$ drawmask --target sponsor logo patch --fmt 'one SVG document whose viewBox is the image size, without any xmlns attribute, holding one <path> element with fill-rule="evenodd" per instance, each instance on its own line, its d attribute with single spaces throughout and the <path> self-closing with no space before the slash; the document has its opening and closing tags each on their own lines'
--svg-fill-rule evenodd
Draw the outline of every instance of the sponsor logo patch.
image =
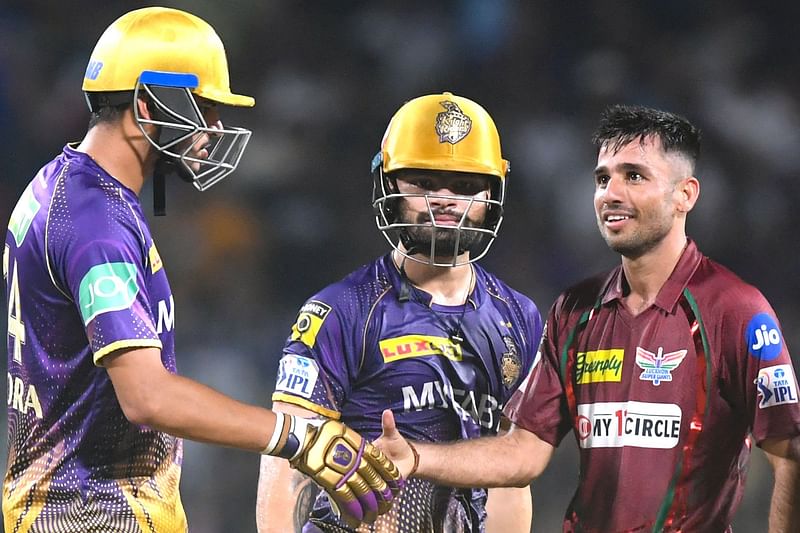
<svg viewBox="0 0 800 533">
<path fill-rule="evenodd" d="M 511 336 L 503 336 L 503 340 L 508 350 L 502 354 L 501 363 L 501 370 L 504 385 L 508 388 L 512 386 L 518 379 L 520 374 L 522 365 L 516 344 Z"/>
<path fill-rule="evenodd" d="M 782 349 L 782 336 L 775 320 L 768 313 L 757 313 L 749 322 L 746 332 L 746 341 L 751 355 L 764 361 L 769 361 L 779 356 Z"/>
<path fill-rule="evenodd" d="M 667 382 L 672 382 L 672 377 L 671 372 L 679 366 L 684 359 L 688 352 L 686 349 L 665 353 L 663 347 L 659 347 L 656 353 L 654 353 L 637 346 L 635 362 L 644 371 L 640 374 L 639 379 L 645 381 L 651 381 L 655 386 L 659 386 L 662 381 Z"/>
<path fill-rule="evenodd" d="M 447 142 L 451 144 L 456 144 L 465 138 L 471 130 L 472 121 L 470 117 L 465 114 L 455 102 L 449 101 L 444 101 L 439 103 L 447 110 L 437 114 L 435 128 L 440 143 Z"/>
<path fill-rule="evenodd" d="M 309 358 L 292 354 L 285 354 L 280 360 L 276 390 L 300 396 L 307 398 L 311 398 L 316 383 L 319 375 L 319 370 L 316 361 Z"/>
<path fill-rule="evenodd" d="M 79 284 L 78 302 L 81 313 L 85 326 L 100 314 L 129 308 L 134 301 L 139 291 L 136 281 L 137 269 L 134 264 L 121 262 L 105 263 L 93 266 L 85 275 Z"/>
<path fill-rule="evenodd" d="M 630 402 L 609 402 L 578 405 L 576 426 L 580 448 L 629 447 L 664 449 L 672 449 L 678 444 L 680 436 L 682 412 L 679 406 L 674 404 L 628 401 Z"/>
<path fill-rule="evenodd" d="M 576 380 L 577 384 L 583 384 L 603 382 L 620 382 L 624 356 L 624 349 L 610 349 L 606 350 L 601 350 L 577 353 L 575 366 Z"/>
<path fill-rule="evenodd" d="M 33 192 L 33 188 L 29 185 L 25 190 L 21 196 L 11 215 L 8 228 L 14 237 L 17 248 L 21 245 L 29 229 L 34 217 L 41 207 L 41 204 L 37 201 Z"/>
<path fill-rule="evenodd" d="M 790 363 L 761 368 L 755 381 L 759 398 L 759 408 L 766 408 L 784 404 L 798 403 L 798 397 L 797 386 L 793 370 Z"/>
<path fill-rule="evenodd" d="M 461 361 L 463 356 L 461 345 L 453 342 L 448 337 L 442 337 L 422 335 L 408 335 L 400 337 L 381 340 L 379 346 L 385 363 L 409 358 L 433 355 L 443 356 L 454 361 Z"/>
<path fill-rule="evenodd" d="M 151 267 L 151 273 L 154 274 L 159 271 L 163 267 L 163 263 L 157 250 L 153 242 L 149 250 L 149 260 Z"/>
<path fill-rule="evenodd" d="M 299 340 L 310 348 L 314 348 L 316 338 L 323 323 L 330 313 L 331 307 L 320 301 L 312 300 L 303 305 L 298 315 L 296 322 L 292 327 L 291 340 L 295 341 Z"/>
<path fill-rule="evenodd" d="M 103 62 L 96 60 L 90 60 L 90 61 L 85 72 L 85 78 L 91 80 L 96 80 L 100 73 L 103 67 Z"/>
</svg>

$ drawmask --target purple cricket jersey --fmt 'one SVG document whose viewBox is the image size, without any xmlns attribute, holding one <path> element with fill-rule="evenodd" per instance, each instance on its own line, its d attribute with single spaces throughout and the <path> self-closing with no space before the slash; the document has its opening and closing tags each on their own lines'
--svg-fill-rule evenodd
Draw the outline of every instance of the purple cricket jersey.
<svg viewBox="0 0 800 533">
<path fill-rule="evenodd" d="M 580 449 L 580 481 L 564 521 L 564 532 L 676 532 L 719 533 L 727 531 L 742 495 L 752 438 L 758 443 L 769 437 L 793 437 L 800 434 L 800 409 L 794 369 L 775 314 L 764 295 L 725 268 L 702 255 L 691 240 L 652 306 L 635 317 L 620 302 L 627 290 L 621 267 L 586 281 L 560 295 L 550 313 L 536 364 L 504 411 L 512 421 L 555 446 L 572 429 Z"/>
<path fill-rule="evenodd" d="M 381 412 L 387 408 L 393 409 L 400 433 L 411 439 L 430 442 L 447 441 L 495 434 L 498 430 L 502 408 L 533 363 L 542 328 L 542 318 L 533 302 L 475 264 L 475 285 L 465 306 L 444 306 L 431 303 L 431 296 L 405 281 L 388 254 L 314 295 L 301 309 L 284 350 L 273 400 L 295 404 L 330 418 L 339 419 L 369 439 L 376 439 L 381 431 Z M 401 532 L 452 531 L 484 531 L 486 490 L 438 487 L 425 480 L 411 479 L 386 519 Z M 332 514 L 324 492 L 317 500 L 310 522 L 323 531 L 349 531 Z M 460 328 L 462 342 L 450 335 Z"/>
<path fill-rule="evenodd" d="M 6 527 L 20 533 L 39 531 L 54 533 L 80 531 L 185 533 L 187 525 L 178 490 L 183 441 L 146 427 L 133 425 L 125 418 L 106 370 L 97 364 L 103 356 L 121 348 L 160 347 L 165 368 L 175 373 L 173 301 L 168 281 L 136 194 L 115 180 L 88 156 L 67 146 L 61 155 L 44 167 L 27 186 L 12 214 L 5 243 L 3 266 L 8 306 L 8 434 L 9 454 L 3 492 L 3 510 Z"/>
</svg>

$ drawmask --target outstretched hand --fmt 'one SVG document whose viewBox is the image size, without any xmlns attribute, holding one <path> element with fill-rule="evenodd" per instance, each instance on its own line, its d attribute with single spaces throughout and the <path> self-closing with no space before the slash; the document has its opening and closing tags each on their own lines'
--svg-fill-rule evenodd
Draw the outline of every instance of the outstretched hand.
<svg viewBox="0 0 800 533">
<path fill-rule="evenodd" d="M 403 480 L 397 467 L 379 450 L 362 438 L 359 434 L 338 421 L 330 420 L 307 419 L 276 413 L 277 418 L 276 427 L 278 446 L 269 446 L 263 453 L 287 458 L 291 466 L 310 477 L 328 493 L 335 512 L 351 527 L 357 527 L 360 522 L 373 523 L 379 515 L 389 511 L 395 498 L 403 486 Z"/>
<path fill-rule="evenodd" d="M 389 460 L 395 464 L 404 479 L 414 474 L 418 465 L 418 456 L 410 443 L 401 435 L 397 429 L 394 417 L 391 410 L 387 409 L 382 412 L 382 433 L 380 437 L 372 443 L 377 448 L 381 450 Z"/>
</svg>

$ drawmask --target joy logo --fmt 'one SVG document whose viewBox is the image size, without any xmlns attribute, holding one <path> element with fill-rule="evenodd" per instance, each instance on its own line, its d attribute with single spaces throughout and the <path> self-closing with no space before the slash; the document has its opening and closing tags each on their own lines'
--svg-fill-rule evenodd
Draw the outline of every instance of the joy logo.
<svg viewBox="0 0 800 533">
<path fill-rule="evenodd" d="M 749 322 L 746 333 L 746 340 L 751 354 L 763 360 L 768 361 L 778 357 L 781 352 L 782 344 L 781 333 L 774 319 L 768 313 L 758 313 Z"/>
<path fill-rule="evenodd" d="M 139 291 L 136 281 L 137 269 L 134 264 L 122 262 L 106 263 L 93 266 L 82 279 L 79 286 L 79 303 L 84 324 L 91 322 L 97 315 L 108 312 L 126 309 L 132 305 Z"/>
</svg>

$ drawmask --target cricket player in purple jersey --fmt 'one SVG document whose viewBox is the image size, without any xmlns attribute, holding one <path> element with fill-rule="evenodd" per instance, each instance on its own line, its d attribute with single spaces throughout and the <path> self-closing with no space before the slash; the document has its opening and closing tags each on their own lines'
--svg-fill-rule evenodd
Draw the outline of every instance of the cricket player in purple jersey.
<svg viewBox="0 0 800 533">
<path fill-rule="evenodd" d="M 493 120 L 481 106 L 468 99 L 447 93 L 418 97 L 404 104 L 391 120 L 373 164 L 374 191 L 373 200 L 378 225 L 394 250 L 317 293 L 303 305 L 284 348 L 272 408 L 301 416 L 339 419 L 368 438 L 380 436 L 382 411 L 389 408 L 396 414 L 399 430 L 410 439 L 427 442 L 452 441 L 496 434 L 505 427 L 501 409 L 531 367 L 544 323 L 534 303 L 479 266 L 475 261 L 486 254 L 501 224 L 508 165 L 502 157 L 499 137 Z M 479 485 L 458 489 L 417 479 L 408 481 L 392 510 L 370 526 L 348 527 L 335 517 L 326 495 L 315 496 L 313 487 L 278 461 L 263 456 L 258 495 L 259 532 L 286 531 L 475 532 L 489 531 L 510 533 L 530 531 L 531 505 L 529 488 L 494 489 L 488 492 Z"/>
<path fill-rule="evenodd" d="M 549 313 L 537 363 L 504 410 L 514 424 L 507 436 L 448 446 L 418 445 L 418 467 L 414 473 L 414 455 L 396 429 L 390 412 L 384 414 L 385 436 L 375 443 L 407 474 L 459 486 L 525 486 L 542 472 L 561 439 L 572 430 L 580 450 L 580 480 L 564 520 L 564 532 L 669 532 L 728 533 L 743 490 L 752 442 L 764 450 L 774 470 L 774 486 L 768 520 L 770 533 L 800 532 L 800 469 L 800 409 L 796 376 L 777 316 L 762 294 L 721 265 L 704 256 L 685 232 L 686 217 L 699 197 L 700 183 L 693 175 L 700 144 L 698 130 L 684 118 L 663 111 L 633 106 L 613 106 L 606 110 L 594 138 L 598 151 L 594 203 L 600 234 L 622 258 L 620 267 L 571 287 L 558 298 Z M 488 457 L 503 457 L 504 461 L 488 461 Z"/>
<path fill-rule="evenodd" d="M 321 483 L 348 518 L 370 521 L 389 507 L 398 483 L 397 469 L 353 431 L 334 421 L 320 424 L 240 403 L 196 382 L 176 375 L 174 340 L 175 306 L 164 266 L 143 213 L 138 194 L 150 175 L 176 173 L 202 191 L 235 170 L 251 132 L 222 126 L 217 105 L 254 106 L 252 98 L 231 93 L 224 47 L 215 31 L 204 21 L 184 11 L 154 7 L 131 11 L 113 22 L 97 41 L 82 85 L 92 114 L 86 136 L 79 144 L 69 145 L 34 177 L 19 199 L 10 220 L 2 256 L 8 308 L 8 456 L 2 501 L 5 532 L 113 532 L 184 533 L 188 527 L 179 494 L 182 437 L 279 456 Z"/>
</svg>

